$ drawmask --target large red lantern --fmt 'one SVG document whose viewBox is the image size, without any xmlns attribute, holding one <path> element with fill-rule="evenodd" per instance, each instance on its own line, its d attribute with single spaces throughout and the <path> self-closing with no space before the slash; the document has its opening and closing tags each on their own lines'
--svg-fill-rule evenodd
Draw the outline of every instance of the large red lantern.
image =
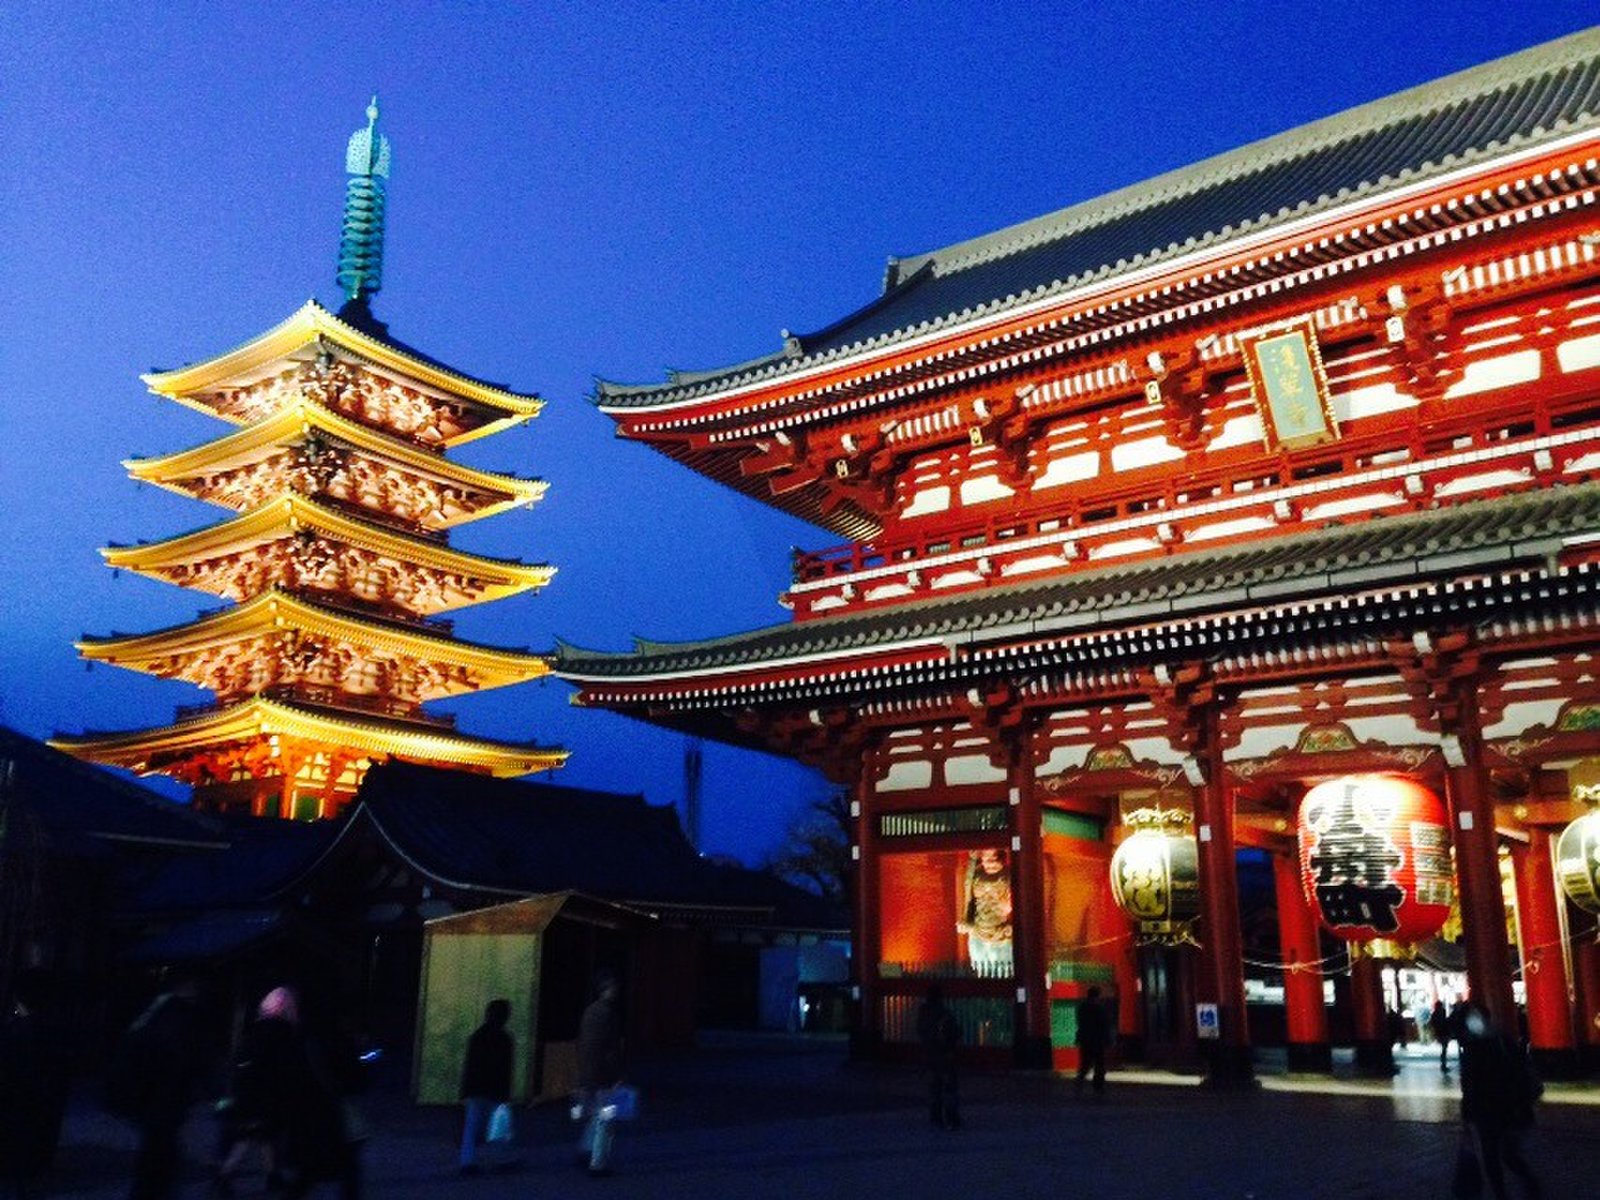
<svg viewBox="0 0 1600 1200">
<path fill-rule="evenodd" d="M 1385 940 L 1415 945 L 1437 933 L 1448 917 L 1454 896 L 1447 816 L 1443 802 L 1429 790 L 1407 779 L 1385 776 L 1355 776 L 1325 782 L 1309 790 L 1301 804 L 1297 821 L 1302 889 L 1326 928 L 1349 941 Z"/>
</svg>

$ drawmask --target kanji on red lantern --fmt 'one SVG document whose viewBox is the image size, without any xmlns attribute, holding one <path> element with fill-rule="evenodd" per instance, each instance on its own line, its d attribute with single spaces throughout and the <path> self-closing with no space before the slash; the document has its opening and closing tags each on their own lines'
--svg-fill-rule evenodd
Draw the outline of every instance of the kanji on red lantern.
<svg viewBox="0 0 1600 1200">
<path fill-rule="evenodd" d="M 1325 782 L 1308 791 L 1299 808 L 1298 832 L 1302 887 L 1324 925 L 1339 937 L 1355 942 L 1382 938 L 1408 944 L 1423 941 L 1438 931 L 1449 914 L 1454 888 L 1445 805 L 1436 795 L 1410 780 L 1386 776 L 1355 776 Z"/>
</svg>

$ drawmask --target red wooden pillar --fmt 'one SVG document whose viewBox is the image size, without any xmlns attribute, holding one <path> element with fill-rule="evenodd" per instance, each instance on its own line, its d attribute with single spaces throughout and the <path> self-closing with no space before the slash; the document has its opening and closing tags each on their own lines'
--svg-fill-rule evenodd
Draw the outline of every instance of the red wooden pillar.
<svg viewBox="0 0 1600 1200">
<path fill-rule="evenodd" d="M 1200 715 L 1202 730 L 1200 758 L 1205 779 L 1196 794 L 1196 821 L 1199 886 L 1202 905 L 1202 953 L 1207 963 L 1209 980 L 1201 985 L 1218 1008 L 1219 1026 L 1218 1037 L 1202 1044 L 1202 1054 L 1208 1057 L 1207 1084 L 1219 1087 L 1251 1086 L 1254 1082 L 1244 988 L 1234 832 L 1234 797 L 1225 773 L 1215 700 L 1206 702 Z"/>
<path fill-rule="evenodd" d="M 856 843 L 852 850 L 854 865 L 854 901 L 851 964 L 853 1011 L 851 1025 L 851 1053 L 856 1058 L 875 1058 L 882 1041 L 881 1014 L 878 983 L 878 967 L 881 957 L 881 893 L 878 860 L 877 814 L 874 805 L 874 787 L 879 765 L 876 749 L 869 745 L 861 754 L 860 774 L 854 789 L 853 805 L 855 821 Z"/>
<path fill-rule="evenodd" d="M 1577 1000 L 1577 1023 L 1580 1039 L 1582 1065 L 1588 1069 L 1600 1064 L 1600 939 L 1600 929 L 1596 929 L 1597 919 L 1584 914 L 1583 928 L 1573 928 L 1573 965 L 1575 989 Z"/>
<path fill-rule="evenodd" d="M 1535 827 L 1527 847 L 1513 847 L 1519 939 L 1526 996 L 1530 1053 L 1544 1074 L 1554 1077 L 1572 1077 L 1578 1073 L 1578 1058 L 1565 952 L 1565 936 L 1560 905 L 1564 903 L 1559 893 L 1553 872 L 1551 834 Z"/>
<path fill-rule="evenodd" d="M 1290 1071 L 1330 1071 L 1332 1063 L 1325 1004 L 1318 921 L 1302 890 L 1298 861 L 1289 855 L 1274 855 L 1273 861 L 1281 957 L 1284 962 L 1287 1058 Z"/>
<path fill-rule="evenodd" d="M 1355 1049 L 1355 1064 L 1359 1074 L 1385 1076 L 1394 1074 L 1395 1068 L 1387 1016 L 1387 1008 L 1382 979 L 1382 960 L 1371 956 L 1364 948 L 1352 944 L 1350 948 L 1351 964 L 1351 994 Z"/>
<path fill-rule="evenodd" d="M 1047 922 L 1042 811 L 1035 780 L 1032 724 L 1025 719 L 1008 738 L 1008 781 L 1011 804 L 1013 841 L 1013 949 L 1017 1001 L 1016 1064 L 1021 1067 L 1048 1069 L 1051 1065 Z"/>
<path fill-rule="evenodd" d="M 1496 1027 L 1513 1033 L 1518 1025 L 1512 992 L 1506 918 L 1498 858 L 1493 802 L 1482 760 L 1482 745 L 1478 727 L 1476 688 L 1465 682 L 1460 689 L 1457 733 L 1453 744 L 1447 741 L 1447 791 L 1453 823 L 1453 835 L 1467 963 L 1468 986 L 1473 1000 L 1482 1005 Z"/>
</svg>

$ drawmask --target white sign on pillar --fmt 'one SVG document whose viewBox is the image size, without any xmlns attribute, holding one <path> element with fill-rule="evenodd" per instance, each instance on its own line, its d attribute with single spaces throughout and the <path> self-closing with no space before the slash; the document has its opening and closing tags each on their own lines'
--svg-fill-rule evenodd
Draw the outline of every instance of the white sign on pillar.
<svg viewBox="0 0 1600 1200">
<path fill-rule="evenodd" d="M 1199 1038 L 1213 1040 L 1220 1039 L 1220 1018 L 1218 1005 L 1214 1003 L 1196 1003 L 1196 1014 L 1197 1032 Z"/>
</svg>

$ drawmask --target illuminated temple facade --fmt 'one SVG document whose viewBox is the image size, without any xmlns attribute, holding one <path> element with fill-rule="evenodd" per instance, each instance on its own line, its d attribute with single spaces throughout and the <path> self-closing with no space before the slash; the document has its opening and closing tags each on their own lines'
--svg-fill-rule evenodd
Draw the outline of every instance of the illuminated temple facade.
<svg viewBox="0 0 1600 1200">
<path fill-rule="evenodd" d="M 1556 837 L 1585 818 L 1600 740 L 1600 38 L 1591 30 L 1344 113 L 1021 225 L 891 264 L 881 298 L 758 361 L 598 393 L 619 434 L 850 540 L 795 557 L 784 623 L 695 643 L 643 642 L 625 653 L 560 646 L 555 666 L 584 704 L 811 763 L 852 792 L 856 1034 L 869 1053 L 913 1046 L 915 1007 L 938 978 L 976 1052 L 1026 1065 L 1071 1064 L 1073 1001 L 1097 983 L 1114 1004 L 1121 1045 L 1153 1062 L 1202 1064 L 1216 1082 L 1248 1081 L 1260 1023 L 1246 999 L 1240 863 L 1265 864 L 1267 966 L 1282 995 L 1276 1039 L 1296 1066 L 1327 1066 L 1335 1039 L 1378 1067 L 1389 1051 L 1382 963 L 1409 961 L 1407 938 L 1334 937 L 1362 923 L 1398 934 L 1403 908 L 1439 918 L 1474 998 L 1509 1029 L 1524 1005 L 1533 1052 L 1552 1071 L 1575 1070 L 1600 1055 L 1600 947 L 1595 946 L 1594 845 Z M 1113 892 L 1112 859 L 1143 830 L 1169 839 L 1149 869 L 1125 868 Z M 1347 806 L 1335 820 L 1302 800 L 1330 781 Z M 1394 826 L 1400 789 L 1438 808 Z"/>
<path fill-rule="evenodd" d="M 462 552 L 447 544 L 450 529 L 541 498 L 544 483 L 464 466 L 447 458 L 444 451 L 535 417 L 542 402 L 460 374 L 391 339 L 370 308 L 381 281 L 384 191 L 391 156 L 373 105 L 347 150 L 348 185 L 339 277 L 347 301 L 336 315 L 311 300 L 281 325 L 213 359 L 143 377 L 151 390 L 238 428 L 189 451 L 125 463 L 132 477 L 232 511 L 222 522 L 168 540 L 102 551 L 108 564 L 232 602 L 173 629 L 80 641 L 84 658 L 190 682 L 215 694 L 215 702 L 180 712 L 174 723 L 154 728 L 56 738 L 52 744 L 82 757 L 144 773 L 166 773 L 193 785 L 195 804 L 204 809 L 309 819 L 335 815 L 350 801 L 370 765 L 390 758 L 511 777 L 562 765 L 563 750 L 470 737 L 422 708 L 431 700 L 538 678 L 549 669 L 538 655 L 462 642 L 440 614 L 544 586 L 554 569 Z"/>
</svg>

